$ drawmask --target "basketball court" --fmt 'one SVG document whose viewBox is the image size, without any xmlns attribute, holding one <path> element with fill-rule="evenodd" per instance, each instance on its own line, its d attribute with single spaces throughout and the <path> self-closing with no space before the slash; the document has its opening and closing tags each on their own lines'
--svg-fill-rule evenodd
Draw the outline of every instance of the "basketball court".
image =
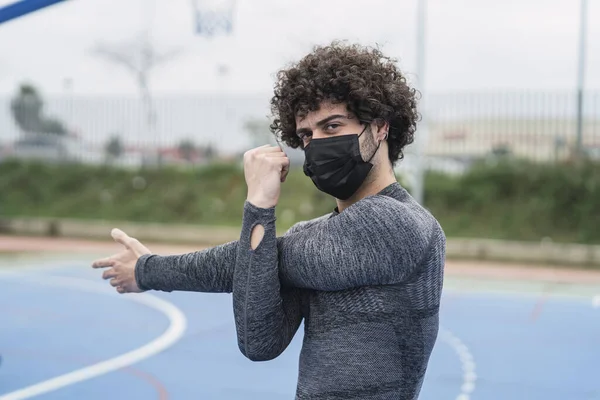
<svg viewBox="0 0 600 400">
<path fill-rule="evenodd" d="M 276 360 L 258 363 L 246 360 L 238 350 L 230 295 L 194 293 L 151 293 L 139 295 L 118 295 L 101 277 L 101 271 L 90 269 L 90 263 L 98 254 L 77 254 L 67 257 L 57 254 L 45 260 L 31 255 L 25 258 L 3 257 L 0 279 L 0 347 L 3 360 L 0 369 L 0 399 L 133 399 L 289 399 L 294 397 L 302 335 L 302 327 L 288 349 Z M 446 280 L 441 316 L 441 329 L 420 399 L 430 400 L 507 399 L 600 399 L 600 389 L 596 380 L 600 350 L 600 308 L 593 302 L 600 289 L 598 284 L 546 282 L 464 276 L 449 274 Z"/>
</svg>

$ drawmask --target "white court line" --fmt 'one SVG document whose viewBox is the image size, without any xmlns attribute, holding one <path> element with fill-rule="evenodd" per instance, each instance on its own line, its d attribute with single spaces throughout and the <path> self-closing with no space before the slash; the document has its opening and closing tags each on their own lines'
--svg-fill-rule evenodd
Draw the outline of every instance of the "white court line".
<svg viewBox="0 0 600 400">
<path fill-rule="evenodd" d="M 446 329 L 442 328 L 440 331 L 442 340 L 451 346 L 458 356 L 462 365 L 463 377 L 463 381 L 459 394 L 456 398 L 456 400 L 470 400 L 471 395 L 475 389 L 477 377 L 475 369 L 476 369 L 476 365 L 468 347 L 457 337 L 453 333 Z"/>
<path fill-rule="evenodd" d="M 152 308 L 166 315 L 170 321 L 170 325 L 163 334 L 149 343 L 137 349 L 110 359 L 24 388 L 1 396 L 0 400 L 22 400 L 46 393 L 118 370 L 136 363 L 159 353 L 176 343 L 183 335 L 186 329 L 187 321 L 182 311 L 172 304 L 157 297 L 147 294 L 118 295 L 112 288 L 106 284 L 95 283 L 85 279 L 53 276 L 46 275 L 37 279 L 31 276 L 16 274 L 0 274 L 0 276 L 17 278 L 21 281 L 25 280 L 36 284 L 60 287 L 92 293 L 98 293 L 119 296 Z"/>
</svg>

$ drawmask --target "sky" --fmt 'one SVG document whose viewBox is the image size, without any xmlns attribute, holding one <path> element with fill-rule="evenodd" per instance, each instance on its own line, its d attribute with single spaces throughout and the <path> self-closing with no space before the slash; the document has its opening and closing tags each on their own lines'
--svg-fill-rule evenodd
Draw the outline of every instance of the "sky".
<svg viewBox="0 0 600 400">
<path fill-rule="evenodd" d="M 147 27 L 151 27 L 153 42 L 159 52 L 176 51 L 176 56 L 154 70 L 151 76 L 151 88 L 156 95 L 183 95 L 205 92 L 270 93 L 276 70 L 306 54 L 314 44 L 325 44 L 336 38 L 372 45 L 379 44 L 385 53 L 398 59 L 401 68 L 412 82 L 416 77 L 416 0 L 238 0 L 234 18 L 234 32 L 231 36 L 209 39 L 195 34 L 191 0 L 70 0 L 0 26 L 0 97 L 10 96 L 21 82 L 33 82 L 47 95 L 118 96 L 135 96 L 137 92 L 136 80 L 127 70 L 93 53 L 92 49 L 99 44 L 113 48 L 129 43 Z M 575 90 L 577 75 L 579 1 L 573 0 L 429 0 L 427 20 L 425 90 L 433 92 L 519 90 L 524 89 L 559 91 Z M 586 89 L 600 89 L 600 1 L 589 0 Z M 228 74 L 218 75 L 219 65 L 227 66 Z M 16 0 L 0 0 L 1 6 Z"/>
<path fill-rule="evenodd" d="M 208 38 L 195 34 L 192 2 L 200 3 L 200 10 L 215 10 L 233 0 L 68 0 L 0 26 L 0 143 L 16 139 L 20 134 L 10 114 L 10 99 L 22 82 L 37 85 L 46 101 L 46 114 L 60 119 L 87 141 L 99 145 L 117 133 L 132 143 L 152 142 L 171 143 L 187 138 L 233 151 L 246 149 L 252 144 L 243 127 L 246 120 L 266 117 L 276 71 L 306 54 L 316 44 L 326 44 L 335 39 L 378 46 L 388 55 L 395 58 L 410 82 L 416 84 L 417 0 L 237 0 L 231 35 Z M 526 114 L 565 116 L 573 115 L 578 63 L 579 0 L 428 0 L 426 32 L 426 68 L 419 89 L 427 94 L 430 107 L 420 106 L 430 118 L 435 118 L 433 107 L 453 117 L 478 111 L 498 113 L 497 104 L 502 103 L 511 116 Z M 156 101 L 157 129 L 149 134 L 135 76 L 130 71 L 93 52 L 99 46 L 139 54 L 131 44 L 145 32 L 149 32 L 155 49 L 160 54 L 174 54 L 150 74 L 150 87 Z M 589 0 L 587 58 L 585 86 L 590 90 L 587 111 L 598 115 L 600 104 L 600 0 Z M 478 96 L 489 92 L 510 94 L 496 100 Z M 523 100 L 522 91 L 542 96 Z M 17 1 L 0 0 L 0 6 Z M 224 66 L 229 73 L 220 74 Z"/>
</svg>

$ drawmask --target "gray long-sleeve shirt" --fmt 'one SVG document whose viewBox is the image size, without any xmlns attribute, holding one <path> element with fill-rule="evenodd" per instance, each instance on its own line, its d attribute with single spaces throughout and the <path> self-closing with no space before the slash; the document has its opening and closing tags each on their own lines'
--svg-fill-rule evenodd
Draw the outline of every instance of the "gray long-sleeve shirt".
<svg viewBox="0 0 600 400">
<path fill-rule="evenodd" d="M 135 270 L 138 283 L 144 289 L 216 292 L 233 292 L 235 320 L 240 350 L 251 360 L 267 360 L 278 356 L 289 344 L 304 317 L 305 333 L 300 360 L 297 399 L 417 399 L 431 352 L 437 336 L 445 250 L 445 236 L 435 218 L 415 202 L 399 184 L 393 184 L 374 196 L 363 199 L 341 212 L 297 224 L 281 238 L 275 236 L 274 209 L 258 209 L 247 202 L 244 207 L 244 219 L 240 241 L 186 255 L 162 257 L 154 255 L 141 257 Z M 265 226 L 265 236 L 256 250 L 250 248 L 250 232 L 257 223 Z"/>
</svg>

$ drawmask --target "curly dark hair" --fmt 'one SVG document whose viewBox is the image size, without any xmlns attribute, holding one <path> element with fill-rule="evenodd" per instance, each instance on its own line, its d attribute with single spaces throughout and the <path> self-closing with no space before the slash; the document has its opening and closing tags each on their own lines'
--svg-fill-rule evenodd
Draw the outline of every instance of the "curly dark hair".
<svg viewBox="0 0 600 400">
<path fill-rule="evenodd" d="M 403 157 L 403 148 L 413 142 L 419 114 L 417 110 L 418 91 L 408 86 L 406 78 L 397 68 L 396 60 L 385 56 L 379 49 L 355 44 L 345 44 L 339 41 L 335 41 L 326 46 L 318 46 L 309 54 L 296 63 L 278 72 L 271 104 L 273 122 L 270 126 L 271 131 L 290 147 L 297 148 L 303 146 L 301 139 L 296 135 L 296 116 L 303 117 L 309 112 L 318 110 L 323 101 L 346 104 L 348 111 L 354 114 L 361 122 L 385 121 L 389 122 L 389 134 L 387 140 L 389 148 L 389 158 L 393 165 Z"/>
</svg>

